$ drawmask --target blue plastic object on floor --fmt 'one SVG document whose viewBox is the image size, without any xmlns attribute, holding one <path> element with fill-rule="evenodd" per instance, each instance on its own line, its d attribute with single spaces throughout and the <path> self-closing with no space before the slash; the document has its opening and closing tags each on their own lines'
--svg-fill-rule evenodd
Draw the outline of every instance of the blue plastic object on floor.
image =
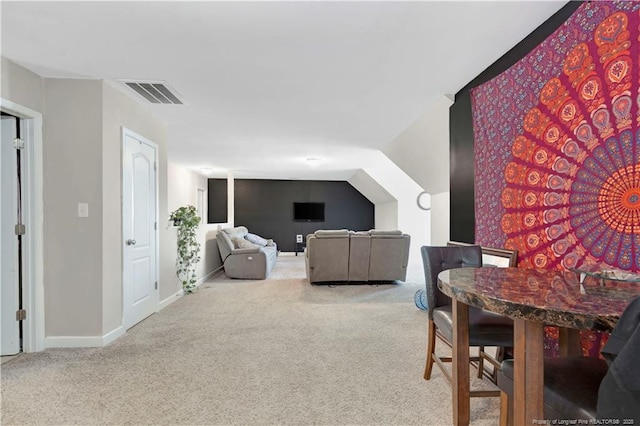
<svg viewBox="0 0 640 426">
<path fill-rule="evenodd" d="M 427 310 L 426 291 L 427 290 L 419 290 L 415 293 L 414 298 L 415 305 L 420 309 L 423 310 Z"/>
</svg>

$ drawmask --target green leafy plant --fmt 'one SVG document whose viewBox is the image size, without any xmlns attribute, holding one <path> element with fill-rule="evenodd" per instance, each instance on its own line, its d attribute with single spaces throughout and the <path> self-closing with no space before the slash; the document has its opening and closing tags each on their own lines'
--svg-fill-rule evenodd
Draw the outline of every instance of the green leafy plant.
<svg viewBox="0 0 640 426">
<path fill-rule="evenodd" d="M 179 208 L 171 213 L 169 218 L 177 228 L 177 249 L 176 274 L 181 283 L 185 293 L 190 293 L 194 291 L 196 287 L 196 275 L 195 270 L 200 258 L 199 254 L 200 244 L 197 240 L 197 230 L 201 219 L 197 214 L 196 207 L 189 205 Z"/>
</svg>

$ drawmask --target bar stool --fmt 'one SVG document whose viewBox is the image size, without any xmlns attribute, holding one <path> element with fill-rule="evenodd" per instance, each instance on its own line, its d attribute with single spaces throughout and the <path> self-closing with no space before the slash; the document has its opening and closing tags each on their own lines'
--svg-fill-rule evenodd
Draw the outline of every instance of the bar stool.
<svg viewBox="0 0 640 426">
<path fill-rule="evenodd" d="M 463 267 L 482 267 L 482 254 L 481 247 L 472 245 L 462 247 L 441 247 L 425 246 L 421 247 L 425 276 L 428 319 L 428 330 L 427 357 L 424 375 L 425 380 L 430 380 L 433 364 L 436 363 L 451 385 L 452 377 L 444 363 L 451 362 L 451 357 L 439 357 L 435 354 L 436 336 L 451 348 L 453 339 L 453 327 L 452 300 L 437 288 L 437 277 L 440 271 Z M 501 366 L 492 356 L 483 351 L 483 347 L 513 347 L 513 321 L 504 316 L 477 308 L 471 307 L 469 311 L 469 338 L 470 346 L 480 348 L 478 357 L 470 357 L 470 361 L 478 362 L 483 359 L 493 364 L 497 370 Z M 500 391 L 471 391 L 469 396 L 500 396 Z M 481 363 L 479 369 L 479 376 L 483 372 Z"/>
<path fill-rule="evenodd" d="M 569 356 L 554 358 L 544 358 L 544 408 L 545 420 L 562 419 L 580 419 L 586 421 L 596 419 L 598 395 L 600 384 L 608 369 L 607 363 L 601 359 L 590 357 Z M 503 361 L 497 376 L 497 384 L 501 391 L 500 426 L 507 426 L 512 418 L 513 405 L 512 403 L 514 370 L 513 359 Z"/>
</svg>

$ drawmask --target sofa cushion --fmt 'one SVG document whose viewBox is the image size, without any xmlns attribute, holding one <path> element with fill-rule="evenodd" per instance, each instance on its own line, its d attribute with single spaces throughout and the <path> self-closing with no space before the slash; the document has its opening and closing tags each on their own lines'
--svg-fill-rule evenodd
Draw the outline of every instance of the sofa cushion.
<svg viewBox="0 0 640 426">
<path fill-rule="evenodd" d="M 229 237 L 228 233 L 222 231 L 217 234 L 216 238 L 218 245 L 221 258 L 223 262 L 231 253 L 235 247 L 233 242 Z"/>
<path fill-rule="evenodd" d="M 268 244 L 268 240 L 258 235 L 251 233 L 247 233 L 244 237 L 244 239 L 252 243 L 263 247 L 267 245 Z"/>
<path fill-rule="evenodd" d="M 314 232 L 314 235 L 318 238 L 328 238 L 345 237 L 349 237 L 349 231 L 345 229 L 346 230 L 318 230 Z"/>
<path fill-rule="evenodd" d="M 237 226 L 239 227 L 221 229 L 223 233 L 224 232 L 232 239 L 237 237 L 241 238 L 245 238 L 243 237 L 248 234 L 248 230 L 246 227 L 242 226 Z"/>
<path fill-rule="evenodd" d="M 406 278 L 410 244 L 410 236 L 406 234 L 394 234 L 390 235 L 371 235 L 371 242 L 368 281 L 390 281 L 397 280 L 404 281 Z"/>
<path fill-rule="evenodd" d="M 371 237 L 368 233 L 358 232 L 352 232 L 350 235 L 349 260 L 349 281 L 368 281 L 369 275 L 370 252 L 371 246 Z"/>
<path fill-rule="evenodd" d="M 252 243 L 243 238 L 237 237 L 233 237 L 232 240 L 236 249 L 247 249 L 260 248 L 260 246 Z"/>
<path fill-rule="evenodd" d="M 400 237 L 403 235 L 401 230 L 370 230 L 369 233 L 371 236 L 384 237 Z"/>
</svg>

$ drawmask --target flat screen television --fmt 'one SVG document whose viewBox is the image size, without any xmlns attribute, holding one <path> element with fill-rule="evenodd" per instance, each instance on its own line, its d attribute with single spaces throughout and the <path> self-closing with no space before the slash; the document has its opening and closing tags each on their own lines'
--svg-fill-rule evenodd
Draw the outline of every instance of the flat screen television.
<svg viewBox="0 0 640 426">
<path fill-rule="evenodd" d="M 321 222 L 324 221 L 324 203 L 318 202 L 294 202 L 294 221 L 317 221 Z"/>
</svg>

